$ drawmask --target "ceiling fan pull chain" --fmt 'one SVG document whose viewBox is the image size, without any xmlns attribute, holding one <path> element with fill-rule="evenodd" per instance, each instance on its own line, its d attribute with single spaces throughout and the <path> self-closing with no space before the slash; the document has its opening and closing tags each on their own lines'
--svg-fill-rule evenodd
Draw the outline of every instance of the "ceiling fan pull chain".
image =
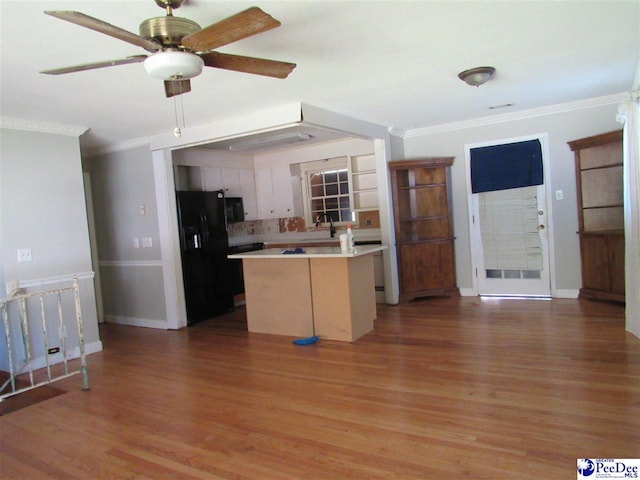
<svg viewBox="0 0 640 480">
<path fill-rule="evenodd" d="M 184 128 L 186 127 L 185 118 L 184 107 L 182 90 L 180 96 L 179 94 L 180 100 L 180 107 L 182 115 L 182 128 Z M 181 91 L 182 89 L 182 83 L 181 85 Z"/>
<path fill-rule="evenodd" d="M 174 95 L 173 98 L 174 107 L 175 125 L 176 125 L 173 132 L 176 138 L 180 138 L 181 136 L 181 130 L 179 126 L 178 120 L 177 103 L 176 95 Z"/>
</svg>

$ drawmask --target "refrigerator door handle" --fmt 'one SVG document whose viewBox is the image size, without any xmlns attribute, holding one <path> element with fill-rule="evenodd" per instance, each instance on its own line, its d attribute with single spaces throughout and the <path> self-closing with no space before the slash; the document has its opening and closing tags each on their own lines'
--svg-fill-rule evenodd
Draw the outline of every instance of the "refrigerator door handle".
<svg viewBox="0 0 640 480">
<path fill-rule="evenodd" d="M 202 238 L 203 244 L 207 244 L 209 241 L 209 228 L 208 219 L 205 212 L 204 211 L 200 211 L 200 227 L 202 234 Z"/>
</svg>

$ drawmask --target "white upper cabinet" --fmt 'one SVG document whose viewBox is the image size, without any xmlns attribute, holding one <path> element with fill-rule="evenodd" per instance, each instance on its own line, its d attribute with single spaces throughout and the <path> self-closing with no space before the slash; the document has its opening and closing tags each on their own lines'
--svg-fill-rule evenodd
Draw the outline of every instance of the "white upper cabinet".
<svg viewBox="0 0 640 480">
<path fill-rule="evenodd" d="M 256 187 L 258 199 L 258 215 L 260 219 L 286 218 L 294 215 L 293 197 L 293 193 L 290 169 L 288 165 L 256 169 Z"/>
<path fill-rule="evenodd" d="M 206 191 L 212 191 L 223 190 L 224 186 L 222 172 L 222 168 L 218 167 L 209 166 L 201 167 L 202 173 L 202 177 L 203 189 Z"/>
<path fill-rule="evenodd" d="M 239 174 L 241 193 L 241 197 L 243 198 L 243 202 L 245 213 L 245 221 L 259 219 L 258 211 L 258 207 L 256 191 L 256 175 L 254 170 L 241 169 L 243 170 L 239 170 Z"/>
<path fill-rule="evenodd" d="M 225 196 L 232 197 L 239 197 L 243 196 L 240 179 L 240 169 L 234 168 L 222 168 L 222 179 L 224 188 Z"/>
<path fill-rule="evenodd" d="M 223 190 L 226 197 L 242 197 L 245 213 L 245 220 L 255 220 L 259 218 L 268 218 L 259 216 L 256 192 L 256 174 L 254 170 L 225 167 L 206 166 L 208 167 L 202 167 L 202 183 L 205 191 L 214 191 Z"/>
<path fill-rule="evenodd" d="M 258 219 L 266 219 L 275 218 L 275 211 L 273 189 L 273 185 L 270 168 L 256 169 L 256 187 L 258 202 Z"/>
<path fill-rule="evenodd" d="M 293 191 L 290 167 L 288 165 L 284 165 L 271 168 L 271 174 L 273 194 L 273 199 L 275 214 L 275 218 L 284 218 L 294 216 Z"/>
</svg>

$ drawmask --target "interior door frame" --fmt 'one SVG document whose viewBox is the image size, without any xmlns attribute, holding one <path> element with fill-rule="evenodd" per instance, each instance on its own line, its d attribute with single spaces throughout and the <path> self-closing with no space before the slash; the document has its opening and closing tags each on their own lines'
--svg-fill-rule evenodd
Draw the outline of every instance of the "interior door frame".
<svg viewBox="0 0 640 480">
<path fill-rule="evenodd" d="M 94 286 L 96 302 L 96 310 L 98 323 L 104 323 L 104 309 L 101 280 L 97 242 L 94 207 L 93 202 L 93 196 L 91 182 L 91 174 L 88 172 L 83 172 L 83 183 L 84 187 L 88 226 L 88 230 L 90 243 L 92 266 L 94 273 Z"/>
<path fill-rule="evenodd" d="M 546 224 L 548 239 L 548 253 L 550 290 L 552 298 L 557 295 L 555 268 L 554 239 L 552 210 L 551 185 L 548 138 L 548 133 L 538 133 L 530 135 L 493 140 L 470 144 L 465 144 L 465 177 L 467 193 L 467 203 L 472 265 L 472 286 L 474 295 L 479 295 L 478 286 L 478 271 L 480 267 L 482 255 L 480 233 L 474 222 L 474 207 L 471 183 L 471 149 L 478 148 L 534 140 L 539 140 L 541 145 L 546 206 Z"/>
</svg>

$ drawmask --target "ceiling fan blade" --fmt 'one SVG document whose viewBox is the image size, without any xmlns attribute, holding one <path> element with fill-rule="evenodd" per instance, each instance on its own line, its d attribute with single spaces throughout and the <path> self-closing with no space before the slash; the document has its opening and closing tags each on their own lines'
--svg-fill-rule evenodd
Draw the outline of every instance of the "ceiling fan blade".
<svg viewBox="0 0 640 480">
<path fill-rule="evenodd" d="M 278 27 L 281 23 L 257 7 L 252 7 L 246 10 L 205 28 L 199 31 L 184 37 L 181 42 L 183 46 L 194 52 L 205 52 L 250 36 Z"/>
<path fill-rule="evenodd" d="M 79 25 L 141 47 L 149 51 L 154 52 L 161 49 L 161 45 L 157 42 L 145 38 L 141 36 L 82 13 L 74 11 L 45 11 L 44 13 L 57 18 Z"/>
<path fill-rule="evenodd" d="M 57 75 L 82 71 L 102 68 L 126 64 L 139 63 L 145 60 L 148 56 L 144 55 L 137 55 L 121 59 L 111 60 L 99 62 L 78 65 L 76 66 L 65 67 L 41 71 L 38 73 L 53 75 Z"/>
<path fill-rule="evenodd" d="M 191 84 L 189 79 L 184 80 L 166 81 L 164 83 L 166 97 L 168 98 L 185 93 L 191 92 Z"/>
<path fill-rule="evenodd" d="M 274 77 L 283 79 L 287 77 L 296 66 L 296 64 L 285 62 L 258 58 L 234 55 L 215 52 L 209 52 L 200 55 L 206 66 L 266 76 Z"/>
</svg>

